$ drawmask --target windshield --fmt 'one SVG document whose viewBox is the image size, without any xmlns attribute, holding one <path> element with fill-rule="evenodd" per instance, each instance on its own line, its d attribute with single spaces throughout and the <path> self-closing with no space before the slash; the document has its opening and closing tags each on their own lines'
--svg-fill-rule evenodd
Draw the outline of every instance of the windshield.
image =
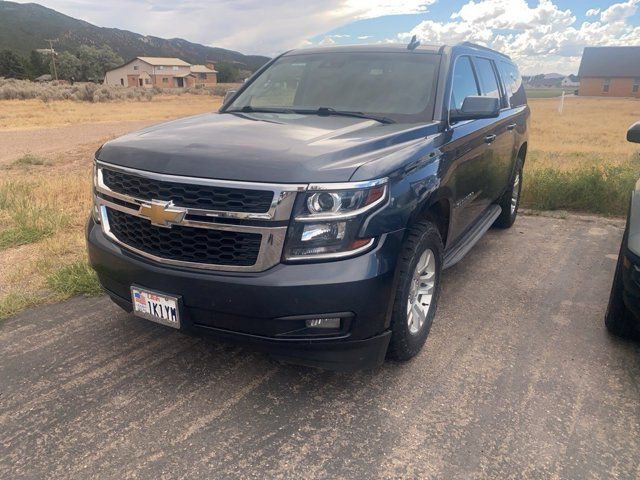
<svg viewBox="0 0 640 480">
<path fill-rule="evenodd" d="M 436 85 L 440 56 L 435 54 L 418 52 L 356 53 L 329 52 L 287 55 L 278 59 L 243 91 L 226 110 L 270 109 L 308 110 L 328 109 L 340 112 L 357 112 L 390 118 L 397 122 L 418 122 L 432 119 Z"/>
</svg>

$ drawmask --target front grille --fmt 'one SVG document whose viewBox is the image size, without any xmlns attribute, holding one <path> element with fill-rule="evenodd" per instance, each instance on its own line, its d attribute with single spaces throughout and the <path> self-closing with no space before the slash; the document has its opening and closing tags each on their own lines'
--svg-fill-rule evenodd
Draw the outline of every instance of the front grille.
<svg viewBox="0 0 640 480">
<path fill-rule="evenodd" d="M 179 261 L 228 266 L 250 266 L 255 264 L 258 258 L 262 236 L 256 233 L 234 232 L 174 225 L 171 229 L 153 226 L 148 220 L 109 208 L 107 212 L 109 225 L 111 232 L 120 242 L 147 253 L 164 258 Z"/>
<path fill-rule="evenodd" d="M 112 190 L 118 193 L 145 200 L 153 199 L 167 201 L 172 200 L 175 205 L 190 208 L 236 212 L 259 213 L 265 213 L 269 211 L 273 198 L 273 192 L 268 190 L 256 190 L 189 184 L 159 180 L 139 176 L 104 168 L 102 172 L 104 184 Z"/>
</svg>

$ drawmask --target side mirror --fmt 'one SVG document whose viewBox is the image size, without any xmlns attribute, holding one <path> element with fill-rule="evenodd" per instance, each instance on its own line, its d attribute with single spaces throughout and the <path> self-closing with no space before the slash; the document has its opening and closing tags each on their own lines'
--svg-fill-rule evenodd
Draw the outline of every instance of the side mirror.
<svg viewBox="0 0 640 480">
<path fill-rule="evenodd" d="M 452 110 L 450 113 L 450 122 L 456 122 L 470 120 L 490 118 L 497 118 L 500 114 L 500 100 L 497 98 L 482 96 L 469 96 L 464 99 L 462 108 L 458 110 Z"/>
<path fill-rule="evenodd" d="M 237 90 L 230 90 L 225 93 L 223 101 L 223 105 L 226 105 L 229 101 L 237 92 Z"/>
<path fill-rule="evenodd" d="M 639 122 L 635 124 L 628 130 L 627 135 L 627 139 L 629 142 L 640 143 L 640 122 Z"/>
</svg>

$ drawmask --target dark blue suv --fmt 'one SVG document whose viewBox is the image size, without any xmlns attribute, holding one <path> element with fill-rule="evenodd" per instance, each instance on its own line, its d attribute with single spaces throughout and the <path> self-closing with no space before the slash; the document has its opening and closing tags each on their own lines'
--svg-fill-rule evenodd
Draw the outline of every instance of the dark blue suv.
<svg viewBox="0 0 640 480">
<path fill-rule="evenodd" d="M 529 109 L 517 66 L 506 56 L 478 45 L 422 46 L 383 45 L 294 50 L 273 59 L 226 99 L 220 111 L 166 123 L 107 142 L 95 155 L 95 205 L 86 230 L 90 260 L 106 292 L 119 306 L 140 316 L 171 327 L 250 343 L 288 361 L 340 370 L 377 366 L 387 357 L 405 360 L 417 354 L 427 338 L 436 310 L 443 270 L 459 261 L 492 225 L 508 229 L 516 218 L 528 138 Z"/>
</svg>

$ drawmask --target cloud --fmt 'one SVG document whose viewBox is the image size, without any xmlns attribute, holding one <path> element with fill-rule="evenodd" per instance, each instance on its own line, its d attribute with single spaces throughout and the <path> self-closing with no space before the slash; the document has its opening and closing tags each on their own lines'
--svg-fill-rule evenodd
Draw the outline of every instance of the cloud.
<svg viewBox="0 0 640 480">
<path fill-rule="evenodd" d="M 575 73 L 578 69 L 583 47 L 597 45 L 640 45 L 640 28 L 628 23 L 628 19 L 637 12 L 640 0 L 630 0 L 612 5 L 600 13 L 599 20 L 578 25 L 576 18 L 570 10 L 562 10 L 551 0 L 541 0 L 533 7 L 525 0 L 471 0 L 451 15 L 451 22 L 423 21 L 410 31 L 398 35 L 399 41 L 407 41 L 414 34 L 424 42 L 453 44 L 467 40 L 491 47 L 508 54 L 519 63 L 524 73 L 539 73 L 543 71 L 559 70 L 565 73 Z"/>
<path fill-rule="evenodd" d="M 586 15 L 586 16 L 591 17 L 599 15 L 601 11 L 601 9 L 597 8 L 593 9 L 591 9 L 587 10 Z"/>
<path fill-rule="evenodd" d="M 623 22 L 628 18 L 634 15 L 637 11 L 640 0 L 629 0 L 629 1 L 612 5 L 601 13 L 601 21 L 610 23 Z"/>
</svg>

